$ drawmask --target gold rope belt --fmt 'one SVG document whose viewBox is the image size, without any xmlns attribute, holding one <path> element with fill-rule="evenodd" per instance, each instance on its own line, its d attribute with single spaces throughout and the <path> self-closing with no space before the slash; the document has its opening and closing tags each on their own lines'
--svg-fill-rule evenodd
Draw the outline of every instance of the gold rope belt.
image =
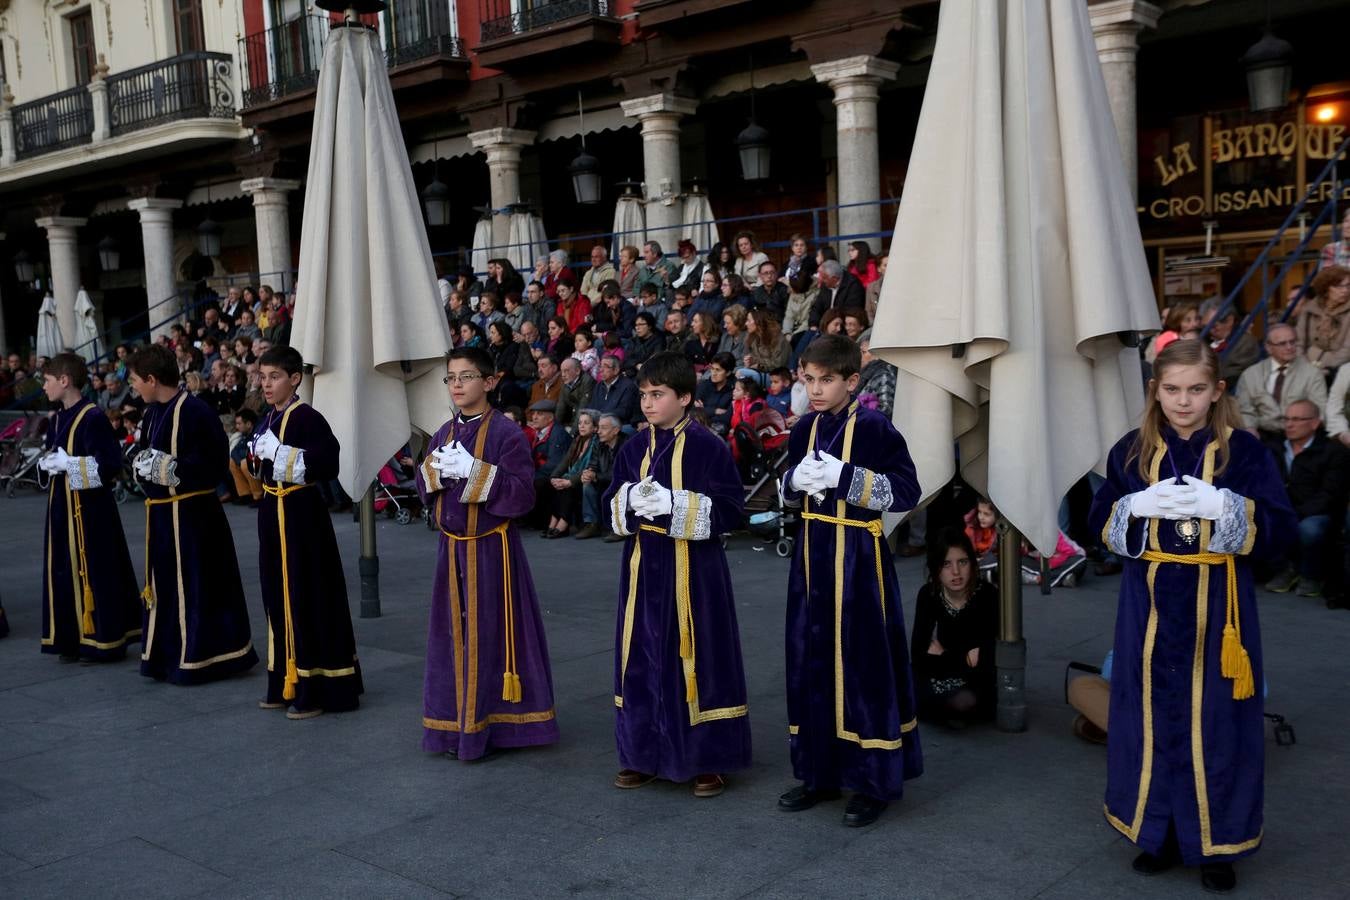
<svg viewBox="0 0 1350 900">
<path fill-rule="evenodd" d="M 882 566 L 881 545 L 881 540 L 885 532 L 881 519 L 865 520 L 857 520 L 804 511 L 800 514 L 804 520 L 815 520 L 838 526 L 862 528 L 872 534 L 874 545 L 874 555 L 875 571 L 880 597 L 883 621 L 885 617 L 884 601 L 885 597 L 885 586 Z"/>
<path fill-rule="evenodd" d="M 1234 555 L 1208 552 L 1184 555 L 1149 550 L 1144 552 L 1140 558 L 1151 563 L 1174 563 L 1186 565 L 1224 565 L 1226 572 L 1226 616 L 1221 648 L 1221 670 L 1223 677 L 1233 679 L 1233 698 L 1238 701 L 1254 696 L 1254 677 L 1249 655 L 1241 641 L 1237 573 Z"/>
<path fill-rule="evenodd" d="M 164 504 L 174 504 L 189 499 L 215 493 L 214 487 L 161 498 L 146 498 L 144 502 L 146 514 L 145 533 L 145 582 L 141 595 L 143 602 L 147 609 L 152 609 L 155 604 L 152 573 L 150 566 L 151 519 L 150 515 L 151 507 Z"/>
<path fill-rule="evenodd" d="M 686 700 L 691 702 L 697 698 L 697 687 L 693 662 L 695 658 L 695 642 L 692 607 L 687 575 L 688 565 L 688 541 L 676 538 L 677 573 L 682 571 L 686 573 L 682 578 L 677 574 L 676 593 L 677 620 L 680 636 L 680 657 L 691 662 L 686 677 Z M 635 592 L 637 583 L 637 564 L 640 560 L 640 545 L 636 540 L 633 558 L 630 562 L 631 587 Z M 669 529 L 646 523 L 639 525 L 639 530 L 669 537 Z"/>
<path fill-rule="evenodd" d="M 510 523 L 508 519 L 489 531 L 474 535 L 456 535 L 442 528 L 441 532 L 451 543 L 472 542 L 494 535 L 501 535 L 502 565 L 504 584 L 504 606 L 503 621 L 504 625 L 505 661 L 503 676 L 502 699 L 515 704 L 522 701 L 522 688 L 519 674 L 514 629 L 514 610 L 512 600 L 511 572 L 509 544 L 506 533 Z M 452 545 L 449 555 L 449 573 L 452 581 L 456 579 L 457 553 Z"/>
<path fill-rule="evenodd" d="M 283 699 L 289 701 L 295 698 L 299 678 L 291 603 L 288 566 L 287 533 L 285 519 L 285 504 L 280 502 L 285 497 L 299 490 L 312 486 L 315 483 L 303 483 L 285 486 L 271 486 L 262 481 L 261 486 L 266 493 L 277 498 L 277 513 L 280 543 L 283 595 L 285 672 L 283 684 Z"/>
</svg>

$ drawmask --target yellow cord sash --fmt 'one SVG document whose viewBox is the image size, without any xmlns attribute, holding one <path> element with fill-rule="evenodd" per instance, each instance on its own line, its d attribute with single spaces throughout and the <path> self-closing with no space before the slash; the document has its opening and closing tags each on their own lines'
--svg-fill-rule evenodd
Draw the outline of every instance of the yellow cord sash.
<svg viewBox="0 0 1350 900">
<path fill-rule="evenodd" d="M 185 500 L 216 493 L 213 487 L 182 494 L 173 495 L 161 498 L 146 498 L 144 502 L 146 514 L 145 533 L 145 582 L 141 595 L 144 604 L 147 609 L 152 609 L 155 604 L 152 573 L 150 565 L 151 525 L 151 508 L 158 505 L 178 503 Z"/>
<path fill-rule="evenodd" d="M 283 684 L 283 699 L 288 701 L 295 699 L 299 676 L 294 633 L 294 625 L 291 604 L 288 559 L 287 532 L 285 518 L 285 504 L 281 501 L 287 496 L 296 491 L 312 486 L 313 483 L 307 483 L 276 487 L 263 483 L 263 491 L 277 499 L 277 513 L 280 544 L 283 595 L 285 672 Z"/>
<path fill-rule="evenodd" d="M 493 535 L 501 535 L 502 567 L 504 583 L 504 605 L 503 620 L 505 639 L 505 662 L 503 676 L 502 699 L 516 704 L 522 701 L 522 688 L 517 666 L 517 656 L 514 629 L 514 608 L 512 596 L 510 550 L 506 532 L 511 522 L 508 519 L 489 531 L 472 535 L 457 535 L 441 528 L 441 532 L 452 545 L 449 549 L 449 575 L 452 582 L 456 581 L 457 552 L 453 545 L 462 542 L 474 542 Z M 476 548 L 470 546 L 468 552 L 475 552 Z"/>
<path fill-rule="evenodd" d="M 838 526 L 863 528 L 873 536 L 875 571 L 880 597 L 879 601 L 884 624 L 885 618 L 885 581 L 882 566 L 881 541 L 884 534 L 882 519 L 866 520 L 858 520 L 807 511 L 803 511 L 801 515 L 804 520 L 814 520 Z"/>
<path fill-rule="evenodd" d="M 78 558 L 77 575 L 81 586 L 80 591 L 82 608 L 81 623 L 81 631 L 83 635 L 94 635 L 96 630 L 93 615 L 95 607 L 95 599 L 89 580 L 89 574 L 86 551 L 86 538 L 82 515 L 80 492 L 70 489 L 70 480 L 68 475 L 64 484 L 73 518 Z M 75 417 L 69 429 L 66 449 L 67 455 L 75 456 L 75 439 L 80 423 L 88 412 L 95 407 L 91 404 L 85 406 Z M 82 484 L 89 485 L 89 479 L 84 458 L 80 459 Z"/>
<path fill-rule="evenodd" d="M 1221 670 L 1223 677 L 1233 680 L 1233 700 L 1243 700 L 1254 696 L 1254 677 L 1249 654 L 1241 642 L 1237 573 L 1234 555 L 1208 552 L 1184 555 L 1149 550 L 1144 552 L 1140 558 L 1151 563 L 1174 563 L 1186 565 L 1224 565 L 1226 572 L 1226 615 L 1221 647 Z"/>
</svg>

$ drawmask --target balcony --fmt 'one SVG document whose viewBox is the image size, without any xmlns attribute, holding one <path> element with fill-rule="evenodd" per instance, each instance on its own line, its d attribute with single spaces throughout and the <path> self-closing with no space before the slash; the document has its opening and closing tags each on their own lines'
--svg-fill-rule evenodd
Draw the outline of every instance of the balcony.
<svg viewBox="0 0 1350 900">
<path fill-rule="evenodd" d="M 15 134 L 15 157 L 20 160 L 92 142 L 94 130 L 94 116 L 92 95 L 87 87 L 79 86 L 34 101 L 14 106 L 12 111 Z"/>
<path fill-rule="evenodd" d="M 243 37 L 239 43 L 239 58 L 241 67 L 242 107 L 245 111 L 316 87 L 326 37 L 329 30 L 329 17 L 318 15 L 306 15 L 270 29 Z"/>
<path fill-rule="evenodd" d="M 618 47 L 622 23 L 613 16 L 612 2 L 607 0 L 524 0 L 523 8 L 511 12 L 511 0 L 482 0 L 481 42 L 476 52 L 482 65 L 502 69 L 539 65 L 542 61 L 552 63 L 557 54 L 570 50 L 584 48 L 591 52 L 602 47 Z"/>
<path fill-rule="evenodd" d="M 706 27 L 709 23 L 703 19 L 705 14 L 731 12 L 734 7 L 745 7 L 751 5 L 751 0 L 640 0 L 635 5 L 635 11 L 639 14 L 639 24 L 645 28 L 690 24 L 694 27 Z M 748 13 L 748 10 L 736 10 L 736 14 Z"/>
<path fill-rule="evenodd" d="M 227 54 L 200 51 L 187 53 L 106 78 L 110 109 L 110 133 L 115 136 L 169 122 L 201 118 L 233 119 L 236 111 L 233 84 L 233 58 Z"/>
</svg>

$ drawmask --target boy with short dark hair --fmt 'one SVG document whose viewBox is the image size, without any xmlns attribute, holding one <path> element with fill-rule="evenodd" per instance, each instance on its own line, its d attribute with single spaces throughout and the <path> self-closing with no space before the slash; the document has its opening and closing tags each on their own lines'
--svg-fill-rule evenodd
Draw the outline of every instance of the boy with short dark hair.
<svg viewBox="0 0 1350 900">
<path fill-rule="evenodd" d="M 785 419 L 791 415 L 791 389 L 793 380 L 791 370 L 786 367 L 780 367 L 770 371 L 768 393 L 766 399 L 768 405 L 779 412 Z"/>
<path fill-rule="evenodd" d="M 725 773 L 750 766 L 751 750 L 744 672 L 729 570 L 719 536 L 740 526 L 744 506 L 740 478 L 723 440 L 689 418 L 696 377 L 692 365 L 680 354 L 665 352 L 648 359 L 640 374 L 640 403 L 649 427 L 619 450 L 611 483 L 603 498 L 614 532 L 627 537 L 615 654 L 616 735 L 621 769 L 614 783 L 619 788 L 637 788 L 659 777 L 680 783 L 693 778 L 695 797 L 712 797 L 724 791 Z"/>
<path fill-rule="evenodd" d="M 126 645 L 141 635 L 139 593 L 116 501 L 110 489 L 122 470 L 122 455 L 110 422 L 95 403 L 81 396 L 88 378 L 85 360 L 73 353 L 57 353 L 44 369 L 43 390 L 57 411 L 45 437 L 46 452 L 37 465 L 50 475 L 43 570 L 41 652 L 59 654 L 63 660 L 107 661 L 125 658 Z"/>
<path fill-rule="evenodd" d="M 364 686 L 356 650 L 341 559 L 327 505 L 317 485 L 338 477 L 340 446 L 323 415 L 299 399 L 297 391 L 303 376 L 303 360 L 298 351 L 285 345 L 269 349 L 259 360 L 260 379 L 268 411 L 254 431 L 249 447 L 250 464 L 265 493 L 257 509 L 261 587 L 267 622 L 269 651 L 266 696 L 258 702 L 262 709 L 287 709 L 287 718 L 296 720 L 356 709 Z"/>
<path fill-rule="evenodd" d="M 238 440 L 230 450 L 230 473 L 235 489 L 235 502 L 256 507 L 263 495 L 262 483 L 250 470 L 248 464 L 251 440 L 257 424 L 257 414 L 249 407 L 242 407 L 234 414 L 234 427 Z"/>
<path fill-rule="evenodd" d="M 858 346 L 840 335 L 821 335 L 804 350 L 799 362 L 812 409 L 793 426 L 789 441 L 789 467 L 782 482 L 784 503 L 803 506 L 801 533 L 790 574 L 787 623 L 787 689 L 791 759 L 800 784 L 780 797 L 779 809 L 796 812 L 838 796 L 841 787 L 855 792 L 845 811 L 844 825 L 869 826 L 903 791 L 904 781 L 922 774 L 922 756 L 916 728 L 916 705 L 898 584 L 882 525 L 883 513 L 911 510 L 920 497 L 916 474 L 903 438 L 885 416 L 850 399 L 859 379 L 861 356 Z"/>
<path fill-rule="evenodd" d="M 462 347 L 448 353 L 446 382 L 457 414 L 432 436 L 430 453 L 416 475 L 420 495 L 441 531 L 430 617 L 424 692 L 423 749 L 467 760 L 481 759 L 495 749 L 549 744 L 558 740 L 549 657 L 538 602 L 515 520 L 534 507 L 534 466 L 529 445 L 520 427 L 488 406 L 487 396 L 495 386 L 495 366 L 485 349 Z"/>
</svg>

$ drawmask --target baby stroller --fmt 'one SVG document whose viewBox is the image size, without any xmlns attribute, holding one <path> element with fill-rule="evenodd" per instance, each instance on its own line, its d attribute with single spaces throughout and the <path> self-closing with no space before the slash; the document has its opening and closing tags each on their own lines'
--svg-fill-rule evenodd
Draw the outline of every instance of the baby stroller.
<svg viewBox="0 0 1350 900">
<path fill-rule="evenodd" d="M 110 488 L 115 501 L 119 504 L 125 503 L 134 498 L 144 496 L 143 487 L 136 481 L 133 465 L 134 459 L 141 449 L 133 440 L 129 439 L 122 448 L 123 461 L 121 471 Z"/>
<path fill-rule="evenodd" d="M 414 478 L 407 476 L 402 466 L 391 460 L 377 474 L 375 489 L 374 507 L 376 512 L 391 515 L 398 524 L 405 525 L 410 523 L 415 512 L 421 516 L 424 521 L 429 519 L 429 511 L 422 506 Z"/>
<path fill-rule="evenodd" d="M 37 466 L 38 461 L 45 451 L 45 438 L 50 422 L 49 416 L 44 413 L 27 413 L 0 432 L 0 482 L 4 485 L 7 497 L 14 498 L 17 484 L 27 484 L 39 489 L 46 488 L 47 479 Z"/>
<path fill-rule="evenodd" d="M 795 540 L 787 533 L 797 518 L 784 508 L 781 499 L 780 480 L 787 467 L 788 445 L 788 430 L 781 414 L 767 405 L 755 413 L 749 423 L 741 422 L 733 435 L 739 454 L 745 485 L 745 504 L 748 531 L 764 540 L 774 541 L 776 554 L 784 559 L 792 555 Z"/>
</svg>

